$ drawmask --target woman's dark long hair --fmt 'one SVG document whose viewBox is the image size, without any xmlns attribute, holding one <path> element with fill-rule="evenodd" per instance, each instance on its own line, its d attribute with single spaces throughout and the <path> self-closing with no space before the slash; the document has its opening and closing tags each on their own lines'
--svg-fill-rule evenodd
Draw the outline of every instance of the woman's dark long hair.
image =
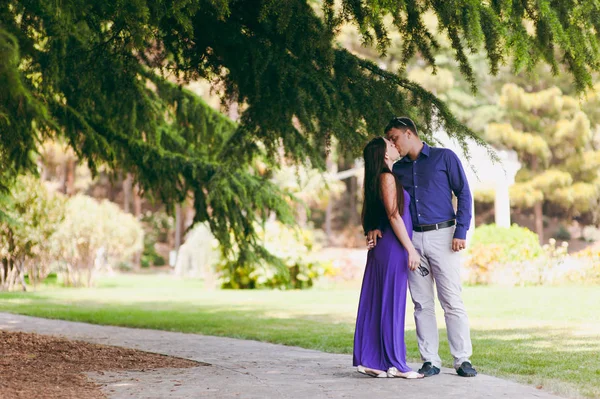
<svg viewBox="0 0 600 399">
<path fill-rule="evenodd" d="M 390 170 L 385 161 L 387 146 L 386 142 L 382 137 L 378 137 L 371 140 L 365 147 L 363 151 L 364 164 L 365 168 L 364 181 L 364 197 L 363 206 L 361 214 L 362 224 L 365 232 L 380 228 L 381 220 L 387 217 L 383 202 L 380 185 L 381 175 L 384 173 L 392 173 L 396 181 L 397 201 L 397 211 L 401 214 L 404 208 L 404 194 L 402 186 L 398 178 Z"/>
</svg>

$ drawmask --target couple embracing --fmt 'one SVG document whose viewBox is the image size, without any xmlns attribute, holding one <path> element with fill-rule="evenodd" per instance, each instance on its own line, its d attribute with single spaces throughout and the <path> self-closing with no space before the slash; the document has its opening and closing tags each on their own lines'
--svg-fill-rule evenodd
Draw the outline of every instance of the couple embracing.
<svg viewBox="0 0 600 399">
<path fill-rule="evenodd" d="M 372 139 L 364 149 L 365 174 L 362 219 L 369 249 L 360 297 L 354 341 L 353 363 L 361 373 L 375 377 L 396 377 L 412 379 L 434 376 L 440 373 L 441 361 L 438 353 L 439 339 L 435 314 L 434 281 L 439 300 L 444 312 L 450 350 L 454 360 L 454 368 L 460 376 L 473 377 L 478 374 L 470 362 L 472 348 L 467 314 L 461 298 L 460 253 L 466 246 L 466 235 L 471 219 L 471 195 L 466 177 L 459 159 L 451 150 L 432 147 L 421 141 L 415 123 L 410 118 L 398 117 L 392 119 L 385 129 L 385 136 Z M 408 287 L 412 298 L 419 350 L 424 364 L 416 373 L 407 366 L 404 335 L 406 300 Z M 452 192 L 459 200 L 456 213 L 452 203 Z"/>
</svg>

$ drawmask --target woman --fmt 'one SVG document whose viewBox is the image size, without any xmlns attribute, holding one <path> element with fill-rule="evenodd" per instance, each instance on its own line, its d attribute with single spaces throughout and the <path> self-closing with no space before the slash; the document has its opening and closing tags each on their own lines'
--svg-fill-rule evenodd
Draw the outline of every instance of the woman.
<svg viewBox="0 0 600 399">
<path fill-rule="evenodd" d="M 406 364 L 406 347 L 404 339 L 405 311 L 406 305 L 408 273 L 419 266 L 420 256 L 411 242 L 412 226 L 409 210 L 409 195 L 391 171 L 394 161 L 399 158 L 399 152 L 389 140 L 379 137 L 370 141 L 366 146 L 363 153 L 365 166 L 364 199 L 362 214 L 362 222 L 365 232 L 378 228 L 382 230 L 383 234 L 376 247 L 369 251 L 361 291 L 355 333 L 353 363 L 360 373 L 375 377 L 398 377 L 412 379 L 424 377 L 413 371 Z"/>
</svg>

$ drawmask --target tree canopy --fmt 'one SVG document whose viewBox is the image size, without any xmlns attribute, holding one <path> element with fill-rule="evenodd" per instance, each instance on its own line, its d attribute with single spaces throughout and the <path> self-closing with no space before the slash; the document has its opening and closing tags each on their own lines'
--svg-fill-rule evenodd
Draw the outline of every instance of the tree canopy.
<svg viewBox="0 0 600 399">
<path fill-rule="evenodd" d="M 12 176 L 35 169 L 35 151 L 44 138 L 62 136 L 94 171 L 101 163 L 131 171 L 144 191 L 170 204 L 181 201 L 192 192 L 197 221 L 207 221 L 227 251 L 236 242 L 242 253 L 267 255 L 256 238 L 254 223 L 274 210 L 282 221 L 293 220 L 285 192 L 253 170 L 257 156 L 276 164 L 282 148 L 285 158 L 322 167 L 333 136 L 349 151 L 357 151 L 369 135 L 378 134 L 391 116 L 402 114 L 415 118 L 427 138 L 437 123 L 463 144 L 468 137 L 484 145 L 481 138 L 455 118 L 443 101 L 406 77 L 402 70 L 389 72 L 337 45 L 335 36 L 344 24 L 355 24 L 366 44 L 374 44 L 382 55 L 390 48 L 389 32 L 400 34 L 404 64 L 418 53 L 435 69 L 439 43 L 423 22 L 424 15 L 435 14 L 440 32 L 449 40 L 462 73 L 475 89 L 476 83 L 467 52 L 482 52 L 486 57 L 490 73 L 495 74 L 502 63 L 512 63 L 514 71 L 532 71 L 540 61 L 549 64 L 556 73 L 561 63 L 571 73 L 577 90 L 589 87 L 600 63 L 600 3 L 593 1 L 544 0 L 440 1 L 325 0 L 321 2 L 305 0 L 110 0 L 4 0 L 0 5 L 0 183 L 5 186 Z M 239 102 L 241 111 L 238 125 L 226 119 L 179 85 L 197 78 L 210 79 L 226 103 Z"/>
<path fill-rule="evenodd" d="M 578 217 L 580 221 L 591 223 L 595 221 L 600 199 L 600 179 L 597 174 L 600 164 L 600 154 L 594 142 L 594 132 L 591 127 L 590 119 L 584 109 L 597 108 L 598 102 L 595 96 L 579 101 L 572 97 L 565 95 L 556 87 L 530 93 L 526 93 L 524 89 L 514 84 L 507 84 L 503 87 L 500 102 L 502 113 L 502 122 L 488 124 L 486 131 L 486 139 L 495 144 L 516 151 L 523 166 L 515 177 L 517 182 L 511 189 L 511 197 L 512 205 L 522 209 L 533 208 L 538 236 L 543 239 L 543 213 L 560 217 L 561 219 Z"/>
</svg>

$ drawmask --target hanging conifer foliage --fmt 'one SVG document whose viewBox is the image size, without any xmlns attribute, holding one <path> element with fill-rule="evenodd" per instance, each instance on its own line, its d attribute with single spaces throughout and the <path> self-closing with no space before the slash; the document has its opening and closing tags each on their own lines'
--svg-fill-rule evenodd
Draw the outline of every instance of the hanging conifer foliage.
<svg viewBox="0 0 600 399">
<path fill-rule="evenodd" d="M 344 22 L 356 24 L 365 42 L 375 44 L 382 54 L 388 49 L 390 28 L 402 36 L 406 61 L 418 52 L 434 67 L 438 44 L 423 22 L 423 14 L 433 13 L 451 43 L 463 74 L 476 86 L 466 52 L 485 51 L 492 74 L 502 62 L 511 62 L 515 71 L 530 70 L 542 60 L 557 70 L 560 62 L 569 69 L 579 90 L 591 84 L 591 74 L 599 68 L 600 7 L 597 2 L 551 1 L 433 1 L 325 0 L 321 3 L 305 0 L 137 0 L 133 1 L 73 0 L 4 0 L 0 5 L 0 183 L 4 188 L 11 177 L 36 167 L 32 156 L 41 140 L 58 135 L 65 137 L 81 159 L 85 159 L 93 171 L 101 163 L 131 171 L 145 192 L 173 204 L 193 192 L 197 220 L 207 220 L 227 251 L 234 243 L 249 253 L 263 253 L 255 239 L 253 223 L 273 210 L 283 222 L 293 220 L 284 192 L 251 170 L 257 156 L 275 163 L 281 148 L 285 158 L 322 167 L 332 136 L 350 151 L 358 151 L 369 135 L 378 134 L 391 116 L 404 113 L 417 120 L 424 135 L 430 135 L 436 122 L 464 144 L 468 137 L 484 145 L 480 138 L 458 121 L 441 100 L 395 71 L 385 71 L 335 45 L 336 32 Z M 169 81 L 182 83 L 199 78 L 211 79 L 226 101 L 240 103 L 240 120 L 237 126 L 212 110 L 197 97 Z M 384 24 L 385 17 L 391 17 L 392 26 Z"/>
</svg>

